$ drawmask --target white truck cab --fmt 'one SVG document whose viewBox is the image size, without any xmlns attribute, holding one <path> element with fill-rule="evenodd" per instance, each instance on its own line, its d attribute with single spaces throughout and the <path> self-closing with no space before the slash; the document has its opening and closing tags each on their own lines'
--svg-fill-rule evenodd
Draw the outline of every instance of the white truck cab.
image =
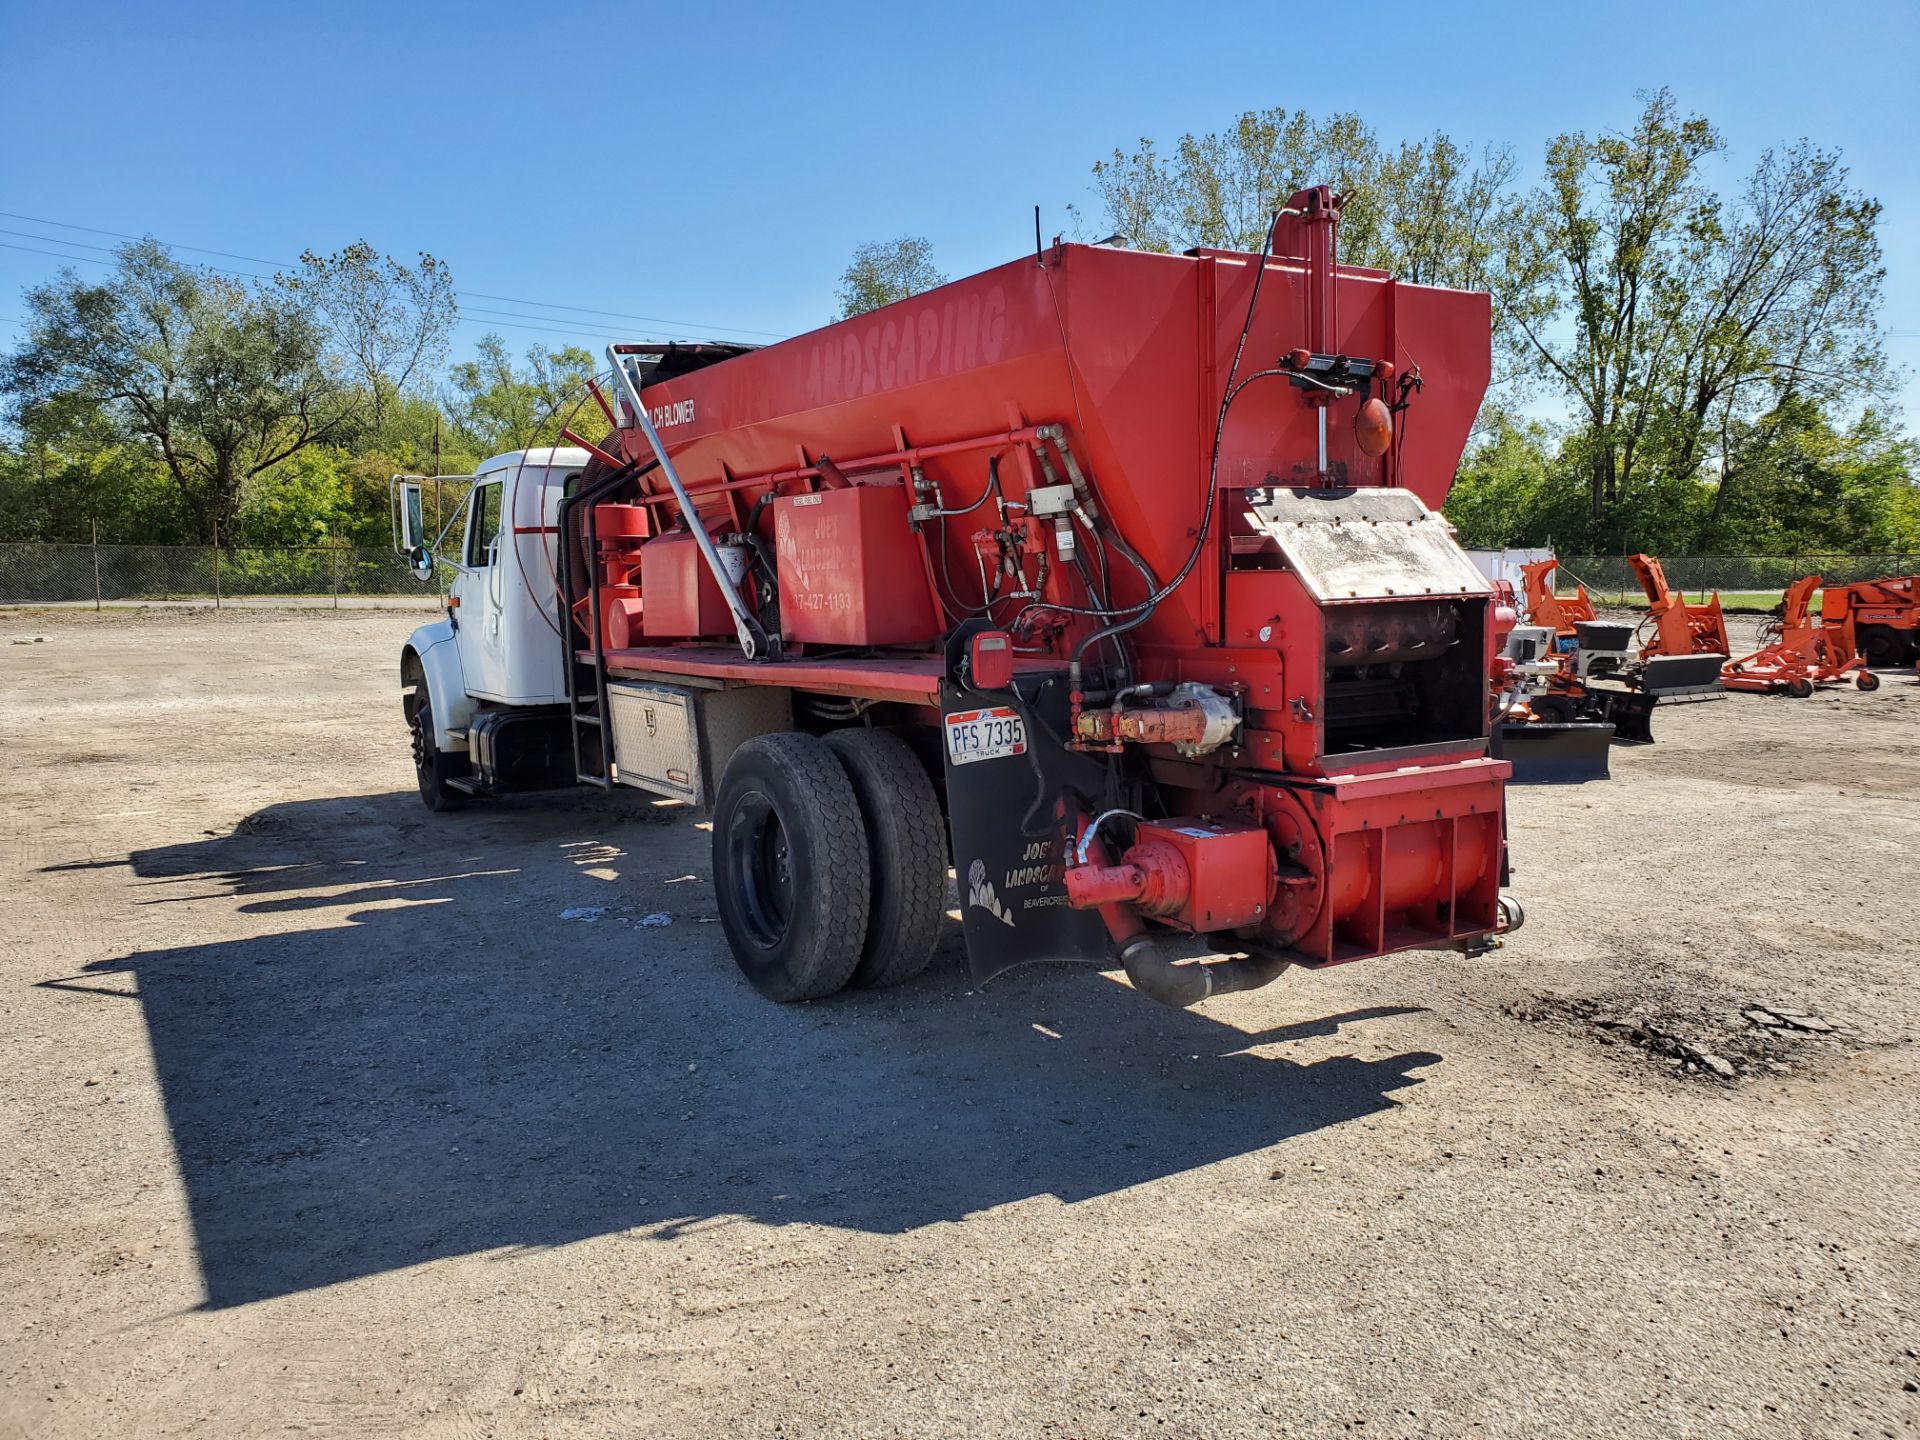
<svg viewBox="0 0 1920 1440">
<path fill-rule="evenodd" d="M 454 574 L 447 589 L 447 617 L 414 630 L 401 654 L 401 678 L 423 796 L 434 809 L 458 805 L 476 757 L 504 722 L 517 722 L 516 753 L 529 749 L 528 724 L 542 724 L 565 742 L 566 651 L 557 577 L 560 506 L 568 485 L 588 463 L 587 451 L 569 447 L 544 447 L 492 456 L 469 477 L 438 477 L 471 482 L 467 495 L 436 536 L 427 535 L 421 502 L 422 477 L 397 476 L 389 483 L 397 545 L 423 580 L 432 576 L 437 555 L 450 558 Z M 557 760 L 553 743 L 533 744 L 533 753 Z"/>
</svg>

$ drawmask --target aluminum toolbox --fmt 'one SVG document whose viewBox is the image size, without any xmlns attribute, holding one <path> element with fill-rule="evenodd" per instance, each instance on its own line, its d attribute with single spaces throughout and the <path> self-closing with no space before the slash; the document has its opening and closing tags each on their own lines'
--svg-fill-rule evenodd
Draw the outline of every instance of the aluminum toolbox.
<svg viewBox="0 0 1920 1440">
<path fill-rule="evenodd" d="M 756 685 L 711 689 L 622 681 L 606 686 L 617 782 L 709 809 L 728 760 L 739 745 L 759 734 L 791 729 L 791 696 L 786 688 Z"/>
</svg>

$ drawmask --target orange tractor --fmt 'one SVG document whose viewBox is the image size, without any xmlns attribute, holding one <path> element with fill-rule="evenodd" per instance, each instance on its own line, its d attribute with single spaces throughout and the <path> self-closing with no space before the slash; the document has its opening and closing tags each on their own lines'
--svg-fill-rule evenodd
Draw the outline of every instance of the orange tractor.
<svg viewBox="0 0 1920 1440">
<path fill-rule="evenodd" d="M 1811 595 L 1821 587 L 1821 576 L 1809 574 L 1791 583 L 1784 593 L 1781 616 L 1761 629 L 1762 649 L 1724 665 L 1721 680 L 1727 689 L 1767 693 L 1784 693 L 1801 699 L 1811 695 L 1817 686 L 1851 684 L 1863 691 L 1876 690 L 1879 682 L 1856 647 L 1851 622 L 1816 623 L 1810 612 Z"/>
<path fill-rule="evenodd" d="M 1826 588 L 1822 591 L 1821 619 L 1825 628 L 1845 627 L 1849 649 L 1856 648 L 1870 666 L 1896 666 L 1920 657 L 1920 576 L 1889 577 Z"/>
</svg>

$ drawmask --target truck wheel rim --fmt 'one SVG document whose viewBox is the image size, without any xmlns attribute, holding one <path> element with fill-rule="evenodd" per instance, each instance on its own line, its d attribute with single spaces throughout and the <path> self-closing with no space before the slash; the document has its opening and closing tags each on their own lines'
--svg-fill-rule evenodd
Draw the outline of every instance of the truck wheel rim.
<svg viewBox="0 0 1920 1440">
<path fill-rule="evenodd" d="M 792 914 L 794 889 L 792 855 L 779 815 L 766 795 L 755 792 L 744 797 L 734 811 L 728 838 L 732 867 L 739 880 L 738 917 L 749 939 L 762 949 L 773 949 L 784 939 Z"/>
</svg>

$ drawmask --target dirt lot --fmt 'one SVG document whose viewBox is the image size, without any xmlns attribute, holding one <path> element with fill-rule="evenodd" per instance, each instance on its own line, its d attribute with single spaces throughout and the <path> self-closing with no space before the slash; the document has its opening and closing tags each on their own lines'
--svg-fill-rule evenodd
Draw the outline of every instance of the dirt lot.
<svg viewBox="0 0 1920 1440">
<path fill-rule="evenodd" d="M 1654 747 L 1616 754 L 1613 782 L 1512 793 L 1512 838 L 1529 927 L 1491 956 L 1412 955 L 1308 975 L 1176 1014 L 1090 969 L 1018 970 L 975 992 L 951 943 L 928 978 L 902 990 L 781 1009 L 748 992 L 713 925 L 706 836 L 686 813 L 633 797 L 522 801 L 435 819 L 414 796 L 392 674 L 408 614 L 0 614 L 0 799 L 7 815 L 0 953 L 0 1435 L 903 1436 L 1908 1436 L 1920 1427 L 1920 1083 L 1913 1040 L 1920 965 L 1920 686 L 1893 674 L 1877 694 L 1732 699 L 1658 711 Z"/>
</svg>

